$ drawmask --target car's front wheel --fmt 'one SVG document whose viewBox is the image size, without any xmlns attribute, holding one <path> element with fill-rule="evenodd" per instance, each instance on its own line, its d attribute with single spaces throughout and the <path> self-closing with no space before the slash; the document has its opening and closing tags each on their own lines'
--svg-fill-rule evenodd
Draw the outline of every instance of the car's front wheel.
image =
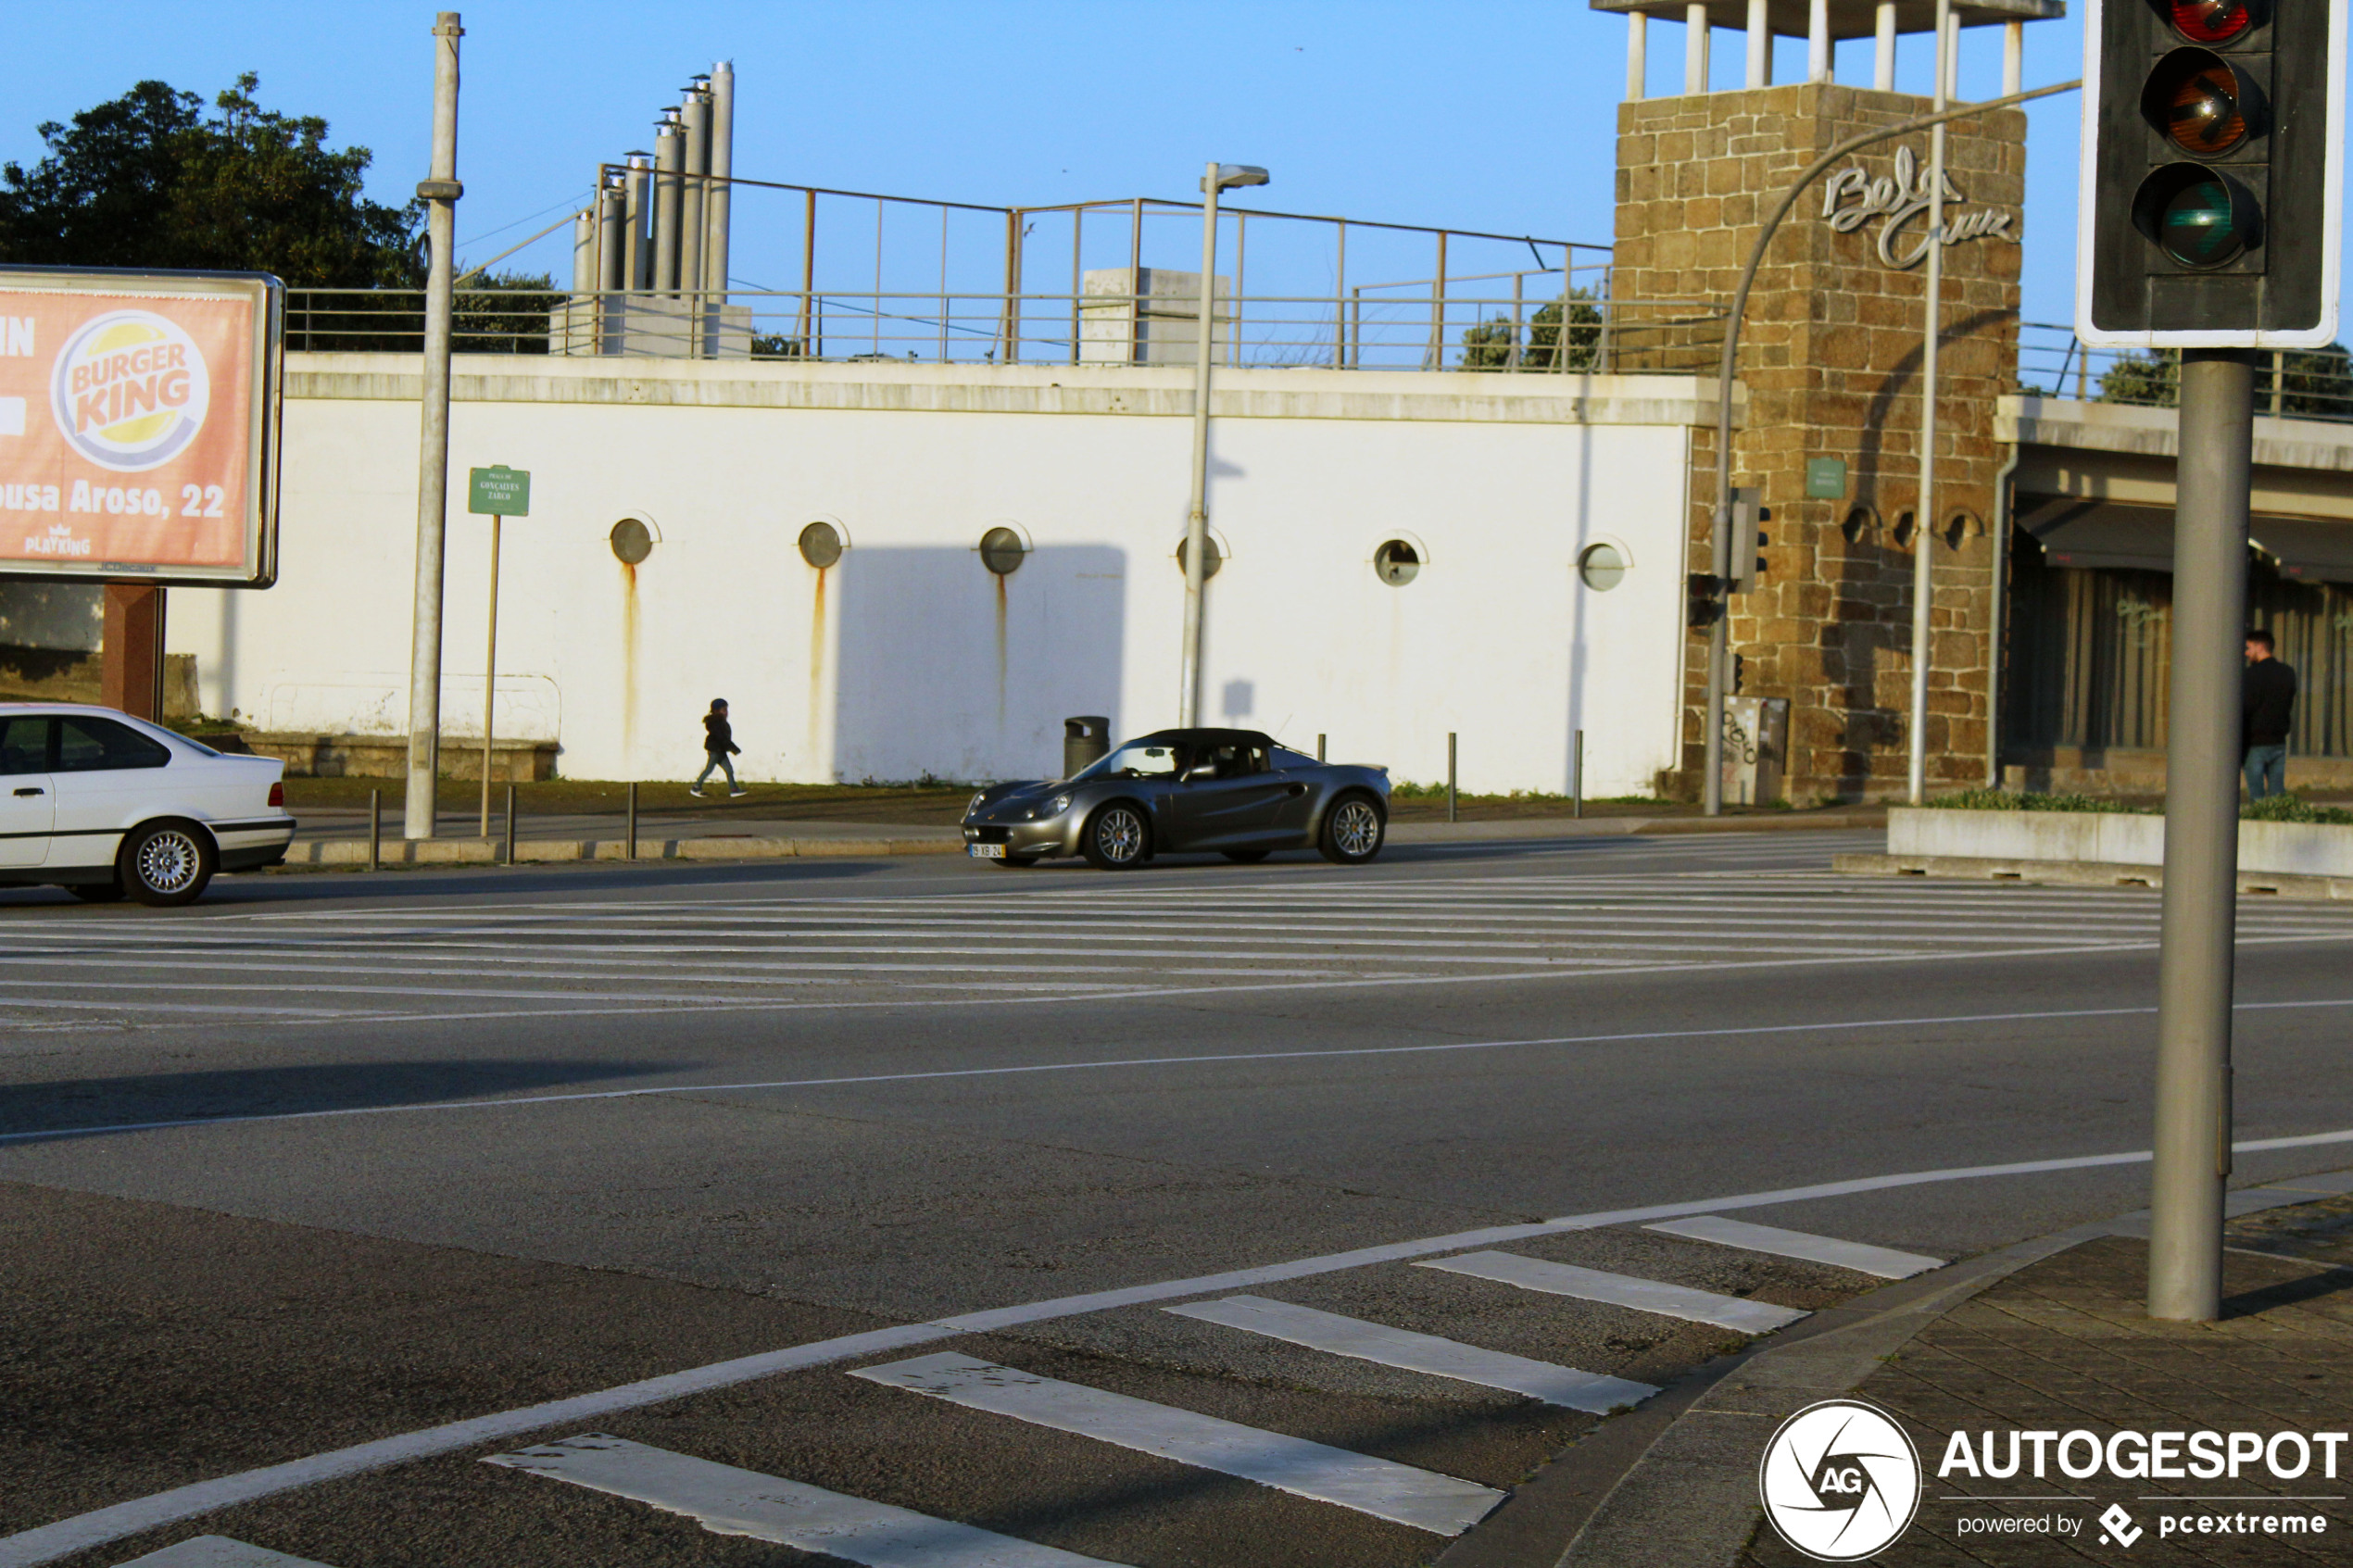
<svg viewBox="0 0 2353 1568">
<path fill-rule="evenodd" d="M 119 856 L 118 873 L 122 887 L 142 904 L 158 907 L 182 906 L 199 897 L 215 871 L 215 856 L 209 836 L 192 823 L 169 821 L 144 825 L 128 836 Z"/>
<path fill-rule="evenodd" d="M 1318 849 L 1327 859 L 1340 865 L 1360 865 L 1370 861 L 1378 854 L 1385 838 L 1385 815 L 1372 797 L 1359 793 L 1344 796 L 1327 812 L 1318 838 Z"/>
<path fill-rule="evenodd" d="M 1149 856 L 1151 841 L 1150 828 L 1139 808 L 1128 801 L 1114 801 L 1099 808 L 1086 824 L 1081 848 L 1090 864 L 1101 870 L 1126 870 L 1140 865 Z"/>
</svg>

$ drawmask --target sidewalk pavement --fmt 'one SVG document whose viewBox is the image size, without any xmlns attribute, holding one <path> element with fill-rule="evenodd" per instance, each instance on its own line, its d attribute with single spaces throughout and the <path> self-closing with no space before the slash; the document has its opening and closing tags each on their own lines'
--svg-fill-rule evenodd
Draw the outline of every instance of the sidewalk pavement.
<svg viewBox="0 0 2353 1568">
<path fill-rule="evenodd" d="M 962 853 L 963 843 L 960 827 L 742 815 L 723 811 L 643 813 L 639 817 L 637 856 L 641 859 L 736 859 Z M 1881 825 L 1883 812 L 1862 807 L 1852 811 L 1757 814 L 1718 817 L 1524 817 L 1475 822 L 1403 822 L 1390 824 L 1389 841 L 1399 844 L 1546 840 L 1644 834 L 1869 828 Z M 518 814 L 515 859 L 528 863 L 623 859 L 625 847 L 625 818 L 620 813 Z M 412 843 L 402 839 L 397 813 L 386 813 L 380 853 L 383 864 L 493 863 L 503 858 L 504 819 L 494 811 L 490 838 L 479 836 L 479 812 L 444 810 L 437 817 L 438 838 Z M 297 832 L 286 863 L 293 868 L 364 865 L 367 859 L 368 812 L 346 808 L 296 808 Z"/>
<path fill-rule="evenodd" d="M 2282 1480 L 2259 1458 L 2212 1480 L 2124 1478 L 2106 1470 L 2071 1479 L 2052 1458 L 2037 1479 L 2031 1458 L 2013 1477 L 1940 1475 L 1954 1432 L 1966 1432 L 1978 1457 L 1991 1431 L 1997 1461 L 2007 1461 L 2010 1433 L 2113 1434 L 2311 1434 L 2353 1429 L 2353 1171 L 2240 1188 L 2228 1196 L 2223 1319 L 2211 1324 L 2151 1321 L 2143 1309 L 2147 1257 L 2145 1211 L 2040 1238 L 1856 1298 L 1720 1371 L 1604 1488 L 1588 1475 L 1584 1491 L 1598 1495 L 1558 1567 L 1796 1568 L 1809 1560 L 1766 1525 L 1758 1498 L 1759 1465 L 1771 1435 L 1790 1416 L 1816 1400 L 1857 1398 L 1898 1417 L 1922 1461 L 1919 1512 L 1909 1528 L 1869 1561 L 1897 1568 L 2102 1562 L 2229 1564 L 2353 1562 L 2353 1442 L 2342 1446 L 2331 1478 L 2315 1444 L 2305 1474 Z M 2138 1450 L 2130 1438 L 2118 1450 L 2128 1472 Z M 2091 1461 L 2081 1440 L 2070 1451 L 2079 1470 Z M 2281 1449 L 2282 1469 L 2295 1469 L 2296 1444 Z"/>
</svg>

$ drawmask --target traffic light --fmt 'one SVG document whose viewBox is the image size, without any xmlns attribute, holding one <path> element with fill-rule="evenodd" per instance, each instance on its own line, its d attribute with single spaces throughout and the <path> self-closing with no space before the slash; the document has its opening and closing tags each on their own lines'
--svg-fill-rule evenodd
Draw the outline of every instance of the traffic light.
<svg viewBox="0 0 2353 1568">
<path fill-rule="evenodd" d="M 2306 347 L 2331 344 L 2337 325 L 2346 0 L 2087 0 L 2085 117 L 2079 206 L 2077 337 L 2091 346 Z"/>
</svg>

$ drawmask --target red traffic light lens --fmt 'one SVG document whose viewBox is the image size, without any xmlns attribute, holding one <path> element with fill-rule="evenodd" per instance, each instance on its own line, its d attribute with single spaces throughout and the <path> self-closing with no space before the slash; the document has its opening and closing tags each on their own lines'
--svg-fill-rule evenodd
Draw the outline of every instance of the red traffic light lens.
<svg viewBox="0 0 2353 1568">
<path fill-rule="evenodd" d="M 2250 27 L 2251 19 L 2246 0 L 2171 0 L 2171 17 L 2175 30 L 2187 39 L 2201 44 L 2223 43 L 2237 38 Z"/>
<path fill-rule="evenodd" d="M 2213 65 L 2188 74 L 2172 90 L 2166 118 L 2166 133 L 2175 144 L 2192 154 L 2210 157 L 2227 153 L 2247 138 L 2247 124 L 2240 105 L 2237 81 L 2228 66 Z"/>
</svg>

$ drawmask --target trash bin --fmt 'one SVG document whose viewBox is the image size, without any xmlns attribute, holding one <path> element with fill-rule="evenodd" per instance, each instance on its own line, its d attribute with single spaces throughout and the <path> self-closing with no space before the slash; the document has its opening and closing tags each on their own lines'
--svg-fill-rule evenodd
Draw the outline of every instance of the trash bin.
<svg viewBox="0 0 2353 1568">
<path fill-rule="evenodd" d="M 1108 753 L 1108 718 L 1103 716 L 1066 717 L 1063 766 L 1063 778 L 1072 777 Z"/>
</svg>

